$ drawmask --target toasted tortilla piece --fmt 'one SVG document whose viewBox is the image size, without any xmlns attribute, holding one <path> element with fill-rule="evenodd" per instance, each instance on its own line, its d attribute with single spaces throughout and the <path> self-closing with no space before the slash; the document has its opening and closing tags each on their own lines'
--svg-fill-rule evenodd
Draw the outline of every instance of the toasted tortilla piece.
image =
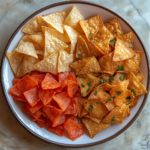
<svg viewBox="0 0 150 150">
<path fill-rule="evenodd" d="M 41 33 L 43 32 L 39 33 L 27 36 L 30 38 L 28 39 L 30 39 L 37 43 L 39 46 L 40 44 L 40 46 L 43 50 L 45 46 L 45 38 L 43 33 Z"/>
<path fill-rule="evenodd" d="M 131 58 L 133 58 L 135 55 L 135 53 L 131 48 L 127 47 L 123 41 L 119 39 L 118 38 L 115 44 L 115 49 L 113 57 L 113 61 L 115 62 L 125 60 Z"/>
<path fill-rule="evenodd" d="M 126 44 L 126 46 L 132 49 L 133 49 L 133 33 L 131 32 L 128 33 L 120 36 L 117 36 L 117 40 L 119 38 L 121 40 Z"/>
<path fill-rule="evenodd" d="M 35 50 L 33 43 L 29 40 L 27 35 L 23 36 L 23 37 L 20 41 L 18 45 L 15 49 L 15 54 L 16 52 L 20 53 L 35 57 L 35 58 L 39 58 L 38 57 Z"/>
<path fill-rule="evenodd" d="M 90 119 L 96 123 L 99 124 L 101 120 L 102 119 L 94 118 L 90 117 L 88 114 L 83 117 L 85 117 Z"/>
<path fill-rule="evenodd" d="M 50 72 L 56 74 L 57 72 L 57 63 L 58 65 L 57 61 L 58 57 L 58 53 L 54 53 L 52 54 L 38 63 L 34 66 L 34 69 L 41 72 Z"/>
<path fill-rule="evenodd" d="M 71 27 L 67 25 L 64 25 L 64 28 L 68 35 L 70 39 L 71 43 L 71 47 L 70 54 L 74 54 L 75 53 L 75 49 L 77 41 L 77 36 L 78 38 L 79 33 Z"/>
<path fill-rule="evenodd" d="M 121 82 L 122 81 L 127 79 L 126 76 L 126 74 L 122 73 L 117 73 L 114 77 L 114 78 L 111 83 L 111 85 L 115 85 Z"/>
<path fill-rule="evenodd" d="M 80 74 L 85 74 L 95 72 L 100 72 L 100 67 L 98 62 L 96 58 L 94 57 L 90 57 L 89 59 L 88 57 L 88 62 L 86 64 L 81 70 L 79 73 Z"/>
<path fill-rule="evenodd" d="M 88 40 L 89 39 L 90 40 L 94 38 L 99 29 L 99 28 L 103 26 L 103 23 L 101 19 L 100 15 L 96 15 L 86 20 L 81 20 L 79 23 L 81 26 Z"/>
<path fill-rule="evenodd" d="M 132 58 L 131 59 L 136 65 L 140 67 L 140 65 L 142 57 L 143 52 L 141 51 L 134 50 L 135 54 L 136 55 Z"/>
<path fill-rule="evenodd" d="M 21 77 L 30 72 L 34 70 L 34 65 L 38 63 L 39 61 L 40 63 L 40 60 L 34 57 L 25 55 L 23 59 L 18 67 L 16 75 L 16 77 Z"/>
<path fill-rule="evenodd" d="M 92 120 L 88 118 L 83 118 L 82 120 L 83 122 L 90 134 L 91 139 L 92 138 L 100 131 L 110 126 L 112 124 L 106 124 L 102 122 L 101 122 L 98 124 Z"/>
<path fill-rule="evenodd" d="M 24 55 L 20 53 L 11 53 L 7 52 L 6 56 L 9 62 L 11 68 L 15 76 L 16 76 L 17 71 L 18 67 L 23 59 Z"/>
<path fill-rule="evenodd" d="M 119 107 L 115 107 L 102 121 L 102 122 L 107 123 L 123 123 L 123 119 L 125 112 L 127 109 L 129 105 L 124 104 Z"/>
<path fill-rule="evenodd" d="M 129 79 L 129 84 L 128 88 L 132 90 L 130 91 L 133 91 L 133 94 L 136 96 L 144 94 L 148 93 L 147 92 L 147 91 L 144 86 L 144 85 L 139 82 L 135 75 L 131 72 L 129 72 L 127 76 L 127 79 Z"/>
<path fill-rule="evenodd" d="M 99 100 L 95 100 L 91 99 L 92 100 L 86 99 L 81 99 L 80 102 L 89 113 L 89 116 L 92 117 L 100 119 L 102 119 L 104 115 L 108 112 L 108 110 L 105 105 L 100 102 Z"/>
<path fill-rule="evenodd" d="M 70 39 L 65 31 L 63 34 L 54 29 L 48 27 L 42 26 L 42 30 L 44 34 L 46 29 L 47 30 L 48 30 L 50 34 L 54 36 L 60 40 L 66 43 L 70 43 Z"/>
<path fill-rule="evenodd" d="M 74 55 L 73 54 L 69 54 L 65 51 L 64 50 L 60 50 L 59 52 L 58 63 L 58 72 L 64 72 L 71 71 L 71 69 L 69 65 L 72 63 L 73 63 L 74 59 Z"/>
<path fill-rule="evenodd" d="M 84 58 L 82 59 L 77 61 L 70 64 L 70 67 L 74 69 L 74 71 L 75 69 L 77 76 L 83 67 L 84 67 L 88 60 Z"/>
<path fill-rule="evenodd" d="M 133 102 L 132 102 L 130 106 L 131 108 L 137 105 L 138 101 L 140 96 L 134 96 Z"/>
<path fill-rule="evenodd" d="M 144 77 L 141 71 L 136 71 L 138 72 L 133 72 L 136 77 L 140 83 L 141 82 L 144 80 Z"/>
<path fill-rule="evenodd" d="M 66 12 L 64 11 L 58 11 L 60 12 L 56 12 L 46 16 L 43 16 L 42 19 L 47 23 L 49 27 L 54 29 L 60 32 L 60 33 L 64 33 L 63 24 L 66 16 Z"/>
<path fill-rule="evenodd" d="M 131 113 L 129 106 L 128 107 L 125 112 L 124 117 L 129 117 Z M 130 106 L 131 108 L 131 105 Z"/>
<path fill-rule="evenodd" d="M 113 68 L 113 64 L 112 66 L 113 62 L 112 57 L 109 56 L 109 55 L 105 55 L 98 60 L 98 61 L 100 65 L 100 73 L 106 73 L 112 75 L 113 75 L 114 71 Z"/>
<path fill-rule="evenodd" d="M 43 31 L 41 29 L 41 25 L 42 25 L 40 21 L 39 16 L 37 16 L 33 19 L 26 25 L 25 26 L 22 30 L 23 33 L 29 34 L 33 34 Z"/>
<path fill-rule="evenodd" d="M 87 74 L 83 77 L 85 78 L 79 78 L 78 76 L 77 80 L 80 86 L 81 92 L 83 97 L 87 96 L 90 92 L 96 83 L 98 82 L 99 78 L 93 76 L 89 74 Z"/>
<path fill-rule="evenodd" d="M 69 54 L 70 54 L 71 46 L 71 44 L 69 44 L 67 48 L 63 49 Z"/>
<path fill-rule="evenodd" d="M 91 56 L 90 53 L 88 46 L 86 42 L 82 36 L 78 36 L 77 40 L 76 53 L 76 58 L 90 57 Z"/>
<path fill-rule="evenodd" d="M 84 107 L 83 108 L 82 106 L 81 118 L 89 113 L 88 112 Z"/>
<path fill-rule="evenodd" d="M 108 21 L 110 22 L 105 24 L 105 25 L 108 30 L 112 33 L 114 38 L 116 38 L 118 36 L 123 35 L 123 33 L 121 27 L 117 18 L 112 19 L 114 20 Z"/>
<path fill-rule="evenodd" d="M 79 32 L 83 33 L 81 32 L 83 32 L 79 23 L 80 20 L 84 20 L 84 18 L 78 9 L 76 5 L 74 5 L 71 11 L 67 17 L 66 18 L 64 24 L 65 24 L 72 27 L 73 28 Z"/>
<path fill-rule="evenodd" d="M 81 117 L 82 112 L 82 108 L 83 108 L 81 104 L 79 102 L 78 104 L 78 117 L 81 118 L 82 116 Z"/>
<path fill-rule="evenodd" d="M 49 31 L 45 30 L 45 51 L 44 58 L 48 57 L 50 55 L 55 52 L 58 52 L 59 50 L 64 49 L 68 47 L 68 45 L 61 41 L 57 38 L 52 35 L 51 34 Z"/>
</svg>

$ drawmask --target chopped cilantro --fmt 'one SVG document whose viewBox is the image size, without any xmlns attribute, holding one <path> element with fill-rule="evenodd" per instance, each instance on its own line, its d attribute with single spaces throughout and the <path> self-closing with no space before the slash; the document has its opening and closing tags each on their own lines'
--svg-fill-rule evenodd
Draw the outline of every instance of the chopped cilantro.
<svg viewBox="0 0 150 150">
<path fill-rule="evenodd" d="M 82 77 L 85 79 L 85 76 Z"/>
<path fill-rule="evenodd" d="M 102 79 L 102 77 L 98 77 L 101 79 Z"/>
<path fill-rule="evenodd" d="M 82 94 L 83 97 L 84 93 L 84 91 Z"/>
<path fill-rule="evenodd" d="M 122 91 L 116 91 L 118 96 L 120 95 Z"/>
<path fill-rule="evenodd" d="M 115 96 L 112 97 L 115 99 Z"/>
<path fill-rule="evenodd" d="M 96 102 L 97 104 L 99 103 L 97 102 Z"/>
<path fill-rule="evenodd" d="M 92 107 L 94 106 L 90 105 L 91 108 L 94 108 Z"/>
<path fill-rule="evenodd" d="M 106 96 L 106 94 L 103 95 Z"/>
<path fill-rule="evenodd" d="M 127 96 L 126 99 L 131 99 L 131 97 L 129 96 Z"/>
<path fill-rule="evenodd" d="M 126 103 L 126 105 L 130 105 L 132 103 L 130 102 L 128 103 Z"/>
<path fill-rule="evenodd" d="M 133 89 L 130 91 L 134 93 L 134 95 L 136 95 L 136 93 L 134 89 Z"/>
<path fill-rule="evenodd" d="M 124 70 L 124 67 L 122 66 L 118 66 L 118 70 Z"/>
<path fill-rule="evenodd" d="M 115 42 L 112 38 L 112 40 L 110 40 L 110 44 L 113 45 L 115 44 Z"/>
<path fill-rule="evenodd" d="M 90 86 L 88 87 L 91 87 L 91 82 L 86 83 Z"/>
<path fill-rule="evenodd" d="M 81 53 L 78 54 L 79 58 L 81 58 Z"/>
<path fill-rule="evenodd" d="M 122 59 L 121 57 L 120 60 Z"/>
<path fill-rule="evenodd" d="M 96 45 L 96 42 L 93 43 Z"/>
<path fill-rule="evenodd" d="M 107 101 L 112 101 L 112 99 L 110 98 L 106 98 L 109 100 Z"/>
<path fill-rule="evenodd" d="M 92 109 L 92 108 L 88 108 L 88 109 L 91 113 Z"/>
<path fill-rule="evenodd" d="M 92 33 L 89 34 L 90 39 L 92 39 Z"/>
<path fill-rule="evenodd" d="M 129 48 L 132 48 L 130 45 Z"/>
<path fill-rule="evenodd" d="M 120 78 L 122 81 L 124 77 L 124 76 L 123 74 Z"/>
<path fill-rule="evenodd" d="M 103 84 L 104 82 L 104 80 L 100 79 L 100 83 Z"/>
<path fill-rule="evenodd" d="M 81 123 L 82 122 L 82 118 L 81 120 L 80 118 L 78 122 Z"/>
<path fill-rule="evenodd" d="M 113 117 L 111 121 L 115 121 L 115 117 Z"/>
<path fill-rule="evenodd" d="M 90 88 L 88 88 L 86 92 L 89 92 Z"/>
<path fill-rule="evenodd" d="M 81 85 L 84 89 L 85 85 L 82 83 L 81 84 Z"/>
<path fill-rule="evenodd" d="M 114 78 L 115 77 L 110 77 L 109 80 L 111 83 L 112 81 Z"/>
<path fill-rule="evenodd" d="M 142 81 L 141 84 L 143 84 Z"/>
<path fill-rule="evenodd" d="M 95 97 L 97 94 L 97 89 L 94 93 Z"/>
<path fill-rule="evenodd" d="M 109 90 L 106 90 L 106 93 L 109 93 Z"/>
</svg>

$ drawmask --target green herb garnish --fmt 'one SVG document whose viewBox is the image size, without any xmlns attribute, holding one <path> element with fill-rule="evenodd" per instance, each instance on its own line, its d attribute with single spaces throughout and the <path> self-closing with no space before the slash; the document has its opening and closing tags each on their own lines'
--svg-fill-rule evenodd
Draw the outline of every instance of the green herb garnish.
<svg viewBox="0 0 150 150">
<path fill-rule="evenodd" d="M 85 79 L 85 76 L 82 77 Z"/>
<path fill-rule="evenodd" d="M 112 38 L 112 40 L 110 40 L 110 44 L 113 45 L 115 44 L 115 42 Z"/>
<path fill-rule="evenodd" d="M 118 66 L 118 70 L 124 70 L 124 67 L 122 66 Z"/>
<path fill-rule="evenodd" d="M 106 98 L 109 100 L 107 101 L 112 101 L 112 99 L 110 98 Z"/>
<path fill-rule="evenodd" d="M 112 97 L 115 99 L 115 96 Z"/>
<path fill-rule="evenodd" d="M 99 103 L 97 102 L 96 102 L 97 104 Z"/>
<path fill-rule="evenodd" d="M 131 99 L 131 97 L 129 96 L 127 96 L 126 99 Z"/>
<path fill-rule="evenodd" d="M 76 78 L 78 78 L 78 75 L 76 75 Z"/>
<path fill-rule="evenodd" d="M 91 82 L 86 83 L 90 86 L 88 87 L 91 87 Z"/>
<path fill-rule="evenodd" d="M 96 45 L 96 42 L 93 43 Z"/>
<path fill-rule="evenodd" d="M 130 105 L 132 103 L 130 102 L 128 103 L 126 103 L 126 105 Z"/>
<path fill-rule="evenodd" d="M 106 96 L 106 94 L 103 95 Z"/>
<path fill-rule="evenodd" d="M 90 90 L 90 88 L 88 88 L 86 92 L 89 92 Z"/>
<path fill-rule="evenodd" d="M 94 108 L 92 107 L 94 106 L 90 105 L 91 108 Z"/>
<path fill-rule="evenodd" d="M 104 82 L 104 80 L 100 79 L 100 83 L 103 84 Z"/>
<path fill-rule="evenodd" d="M 111 121 L 115 121 L 115 117 L 113 117 Z"/>
<path fill-rule="evenodd" d="M 79 58 L 81 58 L 81 53 L 78 54 Z"/>
<path fill-rule="evenodd" d="M 84 89 L 85 85 L 82 83 L 81 84 L 81 85 Z"/>
<path fill-rule="evenodd" d="M 111 83 L 112 81 L 114 78 L 115 77 L 110 77 L 109 80 Z"/>
<path fill-rule="evenodd" d="M 124 77 L 124 76 L 123 74 L 120 78 L 122 81 Z"/>
<path fill-rule="evenodd" d="M 94 93 L 95 97 L 97 94 L 97 89 Z"/>
<path fill-rule="evenodd" d="M 109 90 L 106 90 L 106 93 L 109 93 Z"/>
<path fill-rule="evenodd" d="M 136 95 L 136 93 L 134 89 L 133 89 L 130 91 L 134 93 L 134 95 Z"/>
<path fill-rule="evenodd" d="M 92 39 L 92 33 L 89 34 L 90 39 Z"/>
<path fill-rule="evenodd" d="M 88 109 L 91 113 L 92 109 L 92 108 L 88 108 Z"/>
<path fill-rule="evenodd" d="M 122 91 L 116 91 L 118 96 L 120 95 Z"/>
<path fill-rule="evenodd" d="M 82 118 L 81 120 L 80 118 L 78 122 L 81 123 L 82 122 Z"/>
</svg>

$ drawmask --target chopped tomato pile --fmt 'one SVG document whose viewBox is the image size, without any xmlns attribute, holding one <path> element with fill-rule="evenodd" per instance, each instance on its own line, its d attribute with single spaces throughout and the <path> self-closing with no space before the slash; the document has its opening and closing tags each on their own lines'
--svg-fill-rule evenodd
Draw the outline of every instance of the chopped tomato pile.
<svg viewBox="0 0 150 150">
<path fill-rule="evenodd" d="M 73 72 L 69 72 L 59 73 L 57 75 L 49 73 L 45 73 L 35 72 L 35 71 L 31 73 L 31 76 L 27 75 L 21 78 L 14 78 L 13 81 L 13 86 L 9 91 L 9 92 L 12 96 L 14 100 L 18 100 L 24 102 L 24 105 L 23 110 L 28 113 L 31 117 L 31 120 L 35 122 L 40 128 L 42 128 L 46 125 L 48 130 L 52 132 L 61 136 L 65 135 L 64 134 L 65 129 L 66 130 L 71 140 L 75 140 L 76 139 L 84 134 L 84 129 L 83 124 L 77 116 L 78 112 L 78 103 L 80 99 L 82 99 L 81 93 L 79 91 L 79 85 L 76 80 L 76 78 Z"/>
</svg>

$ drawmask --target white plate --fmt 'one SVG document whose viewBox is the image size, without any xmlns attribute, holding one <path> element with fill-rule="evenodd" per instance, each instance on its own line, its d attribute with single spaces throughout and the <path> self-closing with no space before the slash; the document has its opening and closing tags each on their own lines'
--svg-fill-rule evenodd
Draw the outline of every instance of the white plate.
<svg viewBox="0 0 150 150">
<path fill-rule="evenodd" d="M 72 2 L 63 2 L 54 4 L 46 7 L 38 11 L 33 14 L 22 23 L 14 33 L 8 43 L 6 47 L 2 62 L 1 78 L 2 82 L 3 91 L 7 102 L 14 115 L 21 124 L 26 129 L 35 136 L 41 139 L 42 140 L 59 145 L 67 147 L 83 147 L 90 146 L 98 144 L 105 142 L 114 138 L 127 129 L 135 120 L 138 116 L 145 104 L 147 99 L 147 95 L 145 95 L 141 96 L 139 101 L 137 105 L 133 108 L 131 109 L 131 113 L 130 117 L 124 119 L 124 122 L 121 124 L 114 124 L 98 133 L 94 138 L 90 138 L 88 134 L 88 132 L 76 140 L 75 141 L 71 141 L 70 139 L 65 136 L 61 137 L 48 131 L 46 128 L 39 128 L 34 122 L 30 120 L 29 115 L 22 111 L 21 106 L 22 108 L 22 103 L 17 101 L 14 101 L 10 95 L 8 93 L 9 90 L 12 86 L 12 81 L 14 77 L 9 64 L 5 56 L 6 52 L 13 52 L 15 47 L 16 47 L 21 38 L 22 38 L 23 34 L 21 31 L 24 26 L 37 15 L 47 15 L 54 12 L 65 10 L 69 12 L 74 4 L 76 4 L 78 8 L 84 17 L 86 19 L 94 15 L 99 14 L 101 17 L 104 23 L 109 22 L 107 21 L 111 20 L 116 17 L 118 18 L 124 34 L 125 33 L 132 31 L 134 35 L 134 49 L 143 51 L 143 53 L 141 65 L 141 70 L 144 76 L 145 77 L 143 82 L 144 86 L 148 89 L 149 81 L 148 76 L 149 72 L 148 59 L 146 53 L 146 51 L 140 39 L 137 34 L 129 24 L 122 17 L 118 15 L 114 12 L 106 8 L 96 4 L 87 2 L 74 2 L 70 1 Z"/>
</svg>

